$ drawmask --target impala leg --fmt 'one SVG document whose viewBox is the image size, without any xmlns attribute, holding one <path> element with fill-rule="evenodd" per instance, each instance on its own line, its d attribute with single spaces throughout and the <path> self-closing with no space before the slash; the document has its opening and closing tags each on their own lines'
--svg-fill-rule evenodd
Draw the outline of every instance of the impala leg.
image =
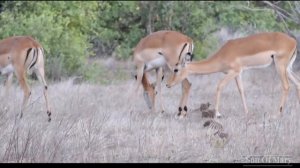
<svg viewBox="0 0 300 168">
<path fill-rule="evenodd" d="M 287 69 L 288 73 L 288 76 L 293 82 L 296 86 L 297 89 L 299 102 L 300 102 L 300 80 L 297 75 L 297 74 L 294 73 L 292 68 L 293 64 L 296 59 L 297 55 L 297 52 L 295 52 L 291 59 L 291 61 L 290 61 Z"/>
<path fill-rule="evenodd" d="M 165 110 L 163 105 L 163 101 L 161 91 L 161 84 L 163 75 L 163 71 L 161 66 L 160 69 L 159 67 L 156 71 L 157 75 L 157 82 L 156 86 L 158 94 L 160 107 L 161 111 L 162 114 Z"/>
<path fill-rule="evenodd" d="M 147 107 L 153 111 L 151 112 L 155 112 L 155 95 L 156 97 L 155 88 L 155 84 L 150 84 L 149 80 L 148 82 L 147 74 L 145 72 L 142 78 L 142 83 L 144 90 L 144 99 L 146 103 L 149 106 Z"/>
<path fill-rule="evenodd" d="M 25 72 L 20 72 L 22 73 L 17 73 L 18 75 L 17 76 L 20 86 L 23 91 L 24 94 L 23 101 L 21 109 L 20 118 L 22 118 L 23 114 L 23 112 L 27 104 L 30 94 L 31 94 L 30 89 L 28 86 L 27 82 L 26 81 L 26 76 Z"/>
<path fill-rule="evenodd" d="M 297 80 L 295 76 L 298 74 L 296 74 L 291 70 L 293 69 L 288 69 L 288 73 L 289 77 L 293 82 L 296 86 L 297 89 L 299 102 L 300 102 L 300 81 L 298 79 Z"/>
<path fill-rule="evenodd" d="M 182 116 L 181 115 L 185 117 L 187 114 L 187 102 L 191 86 L 191 83 L 186 79 L 185 78 L 182 82 L 182 95 L 179 106 L 179 111 L 178 116 Z"/>
<path fill-rule="evenodd" d="M 245 113 L 248 114 L 248 109 L 246 103 L 244 92 L 243 84 L 241 78 L 241 74 L 239 74 L 239 75 L 235 77 L 236 82 L 239 92 L 241 96 L 244 108 Z"/>
<path fill-rule="evenodd" d="M 220 81 L 218 85 L 215 100 L 216 98 L 216 105 L 215 109 L 216 113 L 216 117 L 221 117 L 221 115 L 219 111 L 219 107 L 220 97 L 221 92 L 226 84 L 231 80 L 237 76 L 239 74 L 235 72 L 229 72 L 225 77 L 224 79 Z"/>
<path fill-rule="evenodd" d="M 279 112 L 278 115 L 281 115 L 283 111 L 284 106 L 288 95 L 289 91 L 290 88 L 287 74 L 288 72 L 287 73 L 287 68 L 285 63 L 279 60 L 275 60 L 276 66 L 276 68 L 279 74 L 282 85 L 282 94 L 279 108 Z M 277 117 L 276 115 L 275 117 Z"/>
<path fill-rule="evenodd" d="M 48 88 L 45 78 L 44 68 L 40 68 L 36 70 L 35 69 L 35 73 L 37 76 L 39 81 L 43 84 L 44 88 L 43 94 L 44 94 L 45 101 L 47 110 L 48 120 L 50 123 L 51 119 L 51 110 L 49 105 L 48 96 Z"/>
</svg>

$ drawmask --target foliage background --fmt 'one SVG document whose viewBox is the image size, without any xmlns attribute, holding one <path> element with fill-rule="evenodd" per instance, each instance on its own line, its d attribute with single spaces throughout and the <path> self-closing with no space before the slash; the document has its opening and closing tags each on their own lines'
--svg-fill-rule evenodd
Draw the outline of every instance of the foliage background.
<svg viewBox="0 0 300 168">
<path fill-rule="evenodd" d="M 216 50 L 228 39 L 263 31 L 280 31 L 288 33 L 298 38 L 300 18 L 300 3 L 288 1 L 243 1 L 227 2 L 209 1 L 203 2 L 165 1 L 148 2 L 128 1 L 75 2 L 67 1 L 23 1 L 0 1 L 0 39 L 15 35 L 30 35 L 39 40 L 46 50 L 46 71 L 48 80 L 49 100 L 52 111 L 52 122 L 48 123 L 42 86 L 31 83 L 32 93 L 22 119 L 18 119 L 23 97 L 21 87 L 12 87 L 11 94 L 5 95 L 5 87 L 0 85 L 0 162 L 15 163 L 62 163 L 134 162 L 143 163 L 154 162 L 181 163 L 185 162 L 206 163 L 222 162 L 235 163 L 249 163 L 248 156 L 275 156 L 278 163 L 278 156 L 287 156 L 293 162 L 300 162 L 300 112 L 300 107 L 295 86 L 291 87 L 282 118 L 276 121 L 269 118 L 278 112 L 282 86 L 274 65 L 263 69 L 254 69 L 243 72 L 243 79 L 249 115 L 245 115 L 242 102 L 235 81 L 229 82 L 222 92 L 220 108 L 224 117 L 219 120 L 230 137 L 228 142 L 222 149 L 211 145 L 207 136 L 207 129 L 203 127 L 206 119 L 202 118 L 199 108 L 202 103 L 210 102 L 214 107 L 216 85 L 225 74 L 219 73 L 208 75 L 191 76 L 189 79 L 192 83 L 188 104 L 188 116 L 184 120 L 176 119 L 181 93 L 181 84 L 168 89 L 162 89 L 163 104 L 166 108 L 165 113 L 151 113 L 143 100 L 141 92 L 134 103 L 136 111 L 129 112 L 134 79 L 128 80 L 128 67 L 132 66 L 131 50 L 142 37 L 152 32 L 163 29 L 178 30 L 194 39 L 195 45 L 195 54 L 198 60 L 205 58 Z M 295 63 L 300 71 L 300 62 L 296 60 Z"/>
<path fill-rule="evenodd" d="M 91 80 L 98 76 L 97 71 L 102 71 L 103 67 L 95 66 L 93 61 L 88 61 L 97 58 L 113 58 L 118 60 L 127 61 L 131 60 L 132 49 L 138 42 L 143 37 L 152 32 L 164 29 L 180 31 L 185 34 L 193 38 L 195 45 L 195 51 L 196 59 L 201 59 L 205 58 L 220 46 L 220 42 L 214 33 L 225 27 L 232 32 L 240 32 L 246 34 L 264 31 L 280 31 L 292 33 L 297 32 L 299 25 L 299 12 L 300 6 L 298 2 L 280 1 L 229 1 L 225 2 L 219 1 L 38 1 L 0 1 L 0 39 L 15 35 L 30 35 L 40 41 L 44 47 L 46 52 L 46 68 L 47 78 L 54 80 L 76 75 L 82 75 L 86 80 Z"/>
</svg>

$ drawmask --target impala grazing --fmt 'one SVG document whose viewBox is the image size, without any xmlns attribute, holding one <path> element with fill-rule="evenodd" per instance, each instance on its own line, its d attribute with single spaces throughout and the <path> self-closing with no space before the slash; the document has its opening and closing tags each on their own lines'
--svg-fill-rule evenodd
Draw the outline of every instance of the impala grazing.
<svg viewBox="0 0 300 168">
<path fill-rule="evenodd" d="M 47 109 L 48 121 L 51 121 L 51 113 L 48 101 L 47 90 L 47 84 L 45 80 L 44 69 L 44 52 L 42 46 L 35 40 L 29 36 L 15 36 L 4 39 L 0 41 L 0 75 L 6 75 L 7 77 L 5 84 L 6 86 L 6 95 L 12 81 L 13 73 L 14 71 L 20 86 L 24 93 L 24 96 L 20 114 L 20 118 L 22 118 L 24 110 L 27 104 L 31 92 L 26 81 L 26 71 L 29 74 L 35 73 L 39 80 L 44 86 L 44 95 Z"/>
<path fill-rule="evenodd" d="M 265 67 L 270 66 L 274 60 L 275 66 L 280 77 L 282 85 L 282 95 L 279 107 L 279 113 L 274 117 L 278 117 L 282 112 L 290 89 L 288 77 L 294 82 L 297 88 L 299 100 L 300 100 L 300 82 L 296 75 L 292 70 L 292 65 L 296 58 L 297 50 L 296 48 L 297 44 L 296 40 L 283 33 L 277 32 L 270 32 L 266 33 L 260 33 L 246 37 L 230 40 L 221 47 L 216 53 L 204 60 L 195 62 L 185 62 L 183 57 L 174 70 L 174 75 L 167 83 L 167 87 L 170 87 L 183 80 L 190 74 L 208 74 L 218 72 L 222 72 L 226 74 L 225 78 L 220 81 L 218 85 L 215 99 L 216 103 L 215 108 L 217 117 L 221 116 L 219 110 L 220 94 L 223 88 L 230 80 L 235 79 L 239 92 L 241 96 L 245 112 L 248 113 L 241 76 L 243 70 L 252 68 Z"/>
<path fill-rule="evenodd" d="M 187 36 L 175 31 L 157 31 L 141 39 L 133 51 L 133 60 L 136 67 L 137 74 L 136 77 L 136 83 L 133 91 L 131 95 L 137 97 L 139 88 L 142 83 L 144 90 L 144 97 L 150 109 L 154 112 L 155 110 L 155 98 L 156 94 L 155 87 L 157 87 L 157 93 L 160 99 L 160 104 L 161 112 L 164 112 L 164 108 L 162 103 L 161 88 L 161 84 L 163 76 L 163 67 L 167 65 L 168 69 L 172 69 L 181 57 L 192 59 L 193 47 L 194 49 L 193 41 Z M 187 79 L 183 79 L 182 84 L 182 95 L 179 106 L 179 114 L 180 116 L 183 108 L 186 115 L 187 108 L 186 104 L 191 84 Z M 156 70 L 156 86 L 150 85 L 146 75 L 146 73 L 152 70 Z"/>
</svg>

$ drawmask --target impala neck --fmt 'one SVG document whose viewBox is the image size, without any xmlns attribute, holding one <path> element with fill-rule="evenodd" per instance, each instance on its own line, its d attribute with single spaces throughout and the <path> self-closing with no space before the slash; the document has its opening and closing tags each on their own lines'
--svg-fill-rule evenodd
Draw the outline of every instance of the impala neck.
<svg viewBox="0 0 300 168">
<path fill-rule="evenodd" d="M 186 69 L 187 67 L 189 73 L 196 74 L 208 74 L 222 71 L 223 69 L 222 63 L 218 59 L 213 56 L 207 59 L 195 62 L 188 63 L 186 66 Z"/>
</svg>

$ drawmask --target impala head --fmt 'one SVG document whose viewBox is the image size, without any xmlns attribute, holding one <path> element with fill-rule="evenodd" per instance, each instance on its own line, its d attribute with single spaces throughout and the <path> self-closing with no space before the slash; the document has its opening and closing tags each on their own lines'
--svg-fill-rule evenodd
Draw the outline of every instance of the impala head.
<svg viewBox="0 0 300 168">
<path fill-rule="evenodd" d="M 167 83 L 166 87 L 167 86 L 169 88 L 177 84 L 183 80 L 188 76 L 188 72 L 186 68 L 186 64 L 192 60 L 193 55 L 190 53 L 188 53 L 176 64 L 174 69 L 173 70 L 173 74 Z"/>
</svg>

